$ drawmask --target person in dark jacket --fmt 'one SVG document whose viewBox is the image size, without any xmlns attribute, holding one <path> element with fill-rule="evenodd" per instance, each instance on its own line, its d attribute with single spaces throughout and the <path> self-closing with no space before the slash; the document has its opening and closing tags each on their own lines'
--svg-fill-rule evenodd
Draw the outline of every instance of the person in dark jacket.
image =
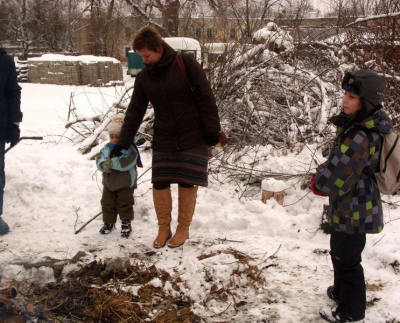
<svg viewBox="0 0 400 323">
<path fill-rule="evenodd" d="M 366 303 L 366 289 L 361 255 L 366 243 L 366 233 L 380 233 L 384 227 L 381 197 L 373 174 L 379 165 L 379 156 L 382 143 L 380 133 L 385 134 L 393 131 L 391 120 L 383 110 L 382 99 L 385 89 L 384 81 L 377 73 L 371 70 L 360 70 L 353 73 L 347 72 L 343 79 L 342 87 L 345 92 L 342 100 L 343 104 L 343 112 L 330 120 L 337 126 L 337 134 L 335 144 L 329 157 L 326 162 L 319 166 L 311 181 L 311 188 L 315 194 L 329 196 L 329 205 L 328 218 L 332 227 L 330 243 L 330 251 L 334 272 L 334 284 L 327 289 L 328 296 L 338 304 L 335 310 L 325 306 L 320 311 L 320 315 L 327 321 L 335 323 L 352 322 L 364 322 Z"/>
<path fill-rule="evenodd" d="M 202 68 L 192 55 L 184 53 L 180 54 L 187 71 L 186 76 L 178 64 L 176 51 L 166 44 L 156 30 L 149 26 L 141 29 L 136 36 L 133 42 L 133 49 L 139 53 L 145 63 L 145 67 L 136 77 L 133 94 L 127 110 L 119 141 L 112 154 L 117 154 L 123 148 L 128 148 L 136 134 L 146 112 L 149 102 L 153 105 L 154 109 L 152 172 L 153 199 L 159 227 L 157 236 L 153 244 L 154 248 L 163 248 L 172 235 L 170 226 L 172 208 L 171 183 L 178 183 L 178 225 L 175 233 L 167 246 L 174 248 L 183 245 L 189 235 L 189 228 L 194 212 L 198 186 L 208 186 L 208 147 L 213 146 L 219 142 L 220 122 L 215 98 L 210 85 Z"/>
<path fill-rule="evenodd" d="M 22 120 L 22 113 L 20 109 L 21 93 L 21 88 L 18 84 L 15 64 L 13 58 L 7 54 L 3 48 L 0 48 L 0 234 L 5 234 L 9 231 L 9 227 L 2 218 L 3 210 L 3 206 L 4 190 L 6 181 L 5 176 L 5 146 L 8 142 L 12 147 L 18 143 L 20 136 L 19 124 Z"/>
</svg>

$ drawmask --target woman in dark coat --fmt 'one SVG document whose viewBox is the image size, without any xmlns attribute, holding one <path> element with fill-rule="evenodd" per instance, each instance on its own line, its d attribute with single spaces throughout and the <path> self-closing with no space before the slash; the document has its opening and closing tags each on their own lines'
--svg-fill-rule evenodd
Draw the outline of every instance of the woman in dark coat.
<svg viewBox="0 0 400 323">
<path fill-rule="evenodd" d="M 19 124 L 22 120 L 22 114 L 20 108 L 21 89 L 18 83 L 16 70 L 14 61 L 12 57 L 8 55 L 4 49 L 0 47 L 0 234 L 6 234 L 10 229 L 1 217 L 3 210 L 3 205 L 4 189 L 6 181 L 5 178 L 5 144 L 10 143 L 13 147 L 19 140 L 20 133 Z"/>
<path fill-rule="evenodd" d="M 153 151 L 152 166 L 153 199 L 159 226 L 158 234 L 153 244 L 155 248 L 162 248 L 173 235 L 170 228 L 172 205 L 170 183 L 177 183 L 179 195 L 178 200 L 178 224 L 175 234 L 169 242 L 168 247 L 177 247 L 183 244 L 189 236 L 189 228 L 195 208 L 198 186 L 208 186 L 208 148 L 218 143 L 219 139 L 220 123 L 215 99 L 209 83 L 202 68 L 192 55 L 182 53 L 181 56 L 186 69 L 186 76 L 177 62 L 177 52 L 170 47 L 152 27 L 145 27 L 139 31 L 133 42 L 133 49 L 139 53 L 145 64 L 145 68 L 136 76 L 133 95 L 127 110 L 119 141 L 111 155 L 118 154 L 120 149 L 129 147 L 141 124 L 149 103 L 154 106 L 154 132 L 152 144 Z"/>
</svg>

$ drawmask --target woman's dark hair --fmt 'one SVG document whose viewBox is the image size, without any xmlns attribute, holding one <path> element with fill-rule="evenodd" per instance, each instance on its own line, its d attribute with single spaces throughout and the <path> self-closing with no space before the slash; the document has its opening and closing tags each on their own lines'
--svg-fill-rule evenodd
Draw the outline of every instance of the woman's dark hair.
<svg viewBox="0 0 400 323">
<path fill-rule="evenodd" d="M 160 46 L 163 46 L 163 42 L 164 42 L 161 36 L 157 31 L 156 29 L 150 26 L 146 26 L 138 31 L 138 32 L 134 39 L 133 44 L 133 50 L 136 51 L 140 50 L 144 48 L 148 49 L 148 50 L 156 52 Z"/>
</svg>

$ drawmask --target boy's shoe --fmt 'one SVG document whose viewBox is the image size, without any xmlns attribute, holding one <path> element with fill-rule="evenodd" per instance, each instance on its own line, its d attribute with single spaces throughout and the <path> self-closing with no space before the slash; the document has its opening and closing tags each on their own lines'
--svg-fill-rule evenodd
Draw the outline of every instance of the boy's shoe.
<svg viewBox="0 0 400 323">
<path fill-rule="evenodd" d="M 333 309 L 327 306 L 322 308 L 319 311 L 320 316 L 325 320 L 332 323 L 345 323 L 349 322 L 358 323 L 364 323 L 364 319 L 358 320 L 354 320 L 347 314 L 342 313 L 340 312 L 336 312 L 336 309 Z"/>
<path fill-rule="evenodd" d="M 5 223 L 1 216 L 0 215 L 0 235 L 1 235 L 5 234 L 9 232 L 9 227 L 6 222 Z"/>
<path fill-rule="evenodd" d="M 334 286 L 329 286 L 327 289 L 327 293 L 328 297 L 337 303 L 339 303 L 339 298 L 337 294 L 335 293 L 334 292 Z"/>
<path fill-rule="evenodd" d="M 104 223 L 103 227 L 98 231 L 102 234 L 108 234 L 115 228 L 115 224 L 111 223 Z"/>
<path fill-rule="evenodd" d="M 123 237 L 128 238 L 132 230 L 131 225 L 131 220 L 127 219 L 122 219 L 121 230 L 121 237 Z"/>
</svg>

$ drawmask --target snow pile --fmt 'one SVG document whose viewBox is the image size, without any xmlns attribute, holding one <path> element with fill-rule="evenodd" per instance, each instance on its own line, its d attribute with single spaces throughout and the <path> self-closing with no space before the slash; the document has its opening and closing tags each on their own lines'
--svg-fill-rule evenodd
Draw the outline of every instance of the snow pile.
<svg viewBox="0 0 400 323">
<path fill-rule="evenodd" d="M 267 26 L 257 31 L 252 34 L 252 38 L 255 43 L 264 43 L 266 42 L 270 44 L 275 44 L 276 48 L 285 50 L 293 48 L 293 40 L 292 36 L 288 33 L 284 31 L 273 22 L 268 22 Z"/>
<path fill-rule="evenodd" d="M 286 183 L 285 182 L 281 180 L 277 180 L 273 178 L 269 178 L 264 180 L 263 179 L 261 186 L 262 190 L 272 192 L 280 192 L 284 191 L 287 187 Z"/>
</svg>

